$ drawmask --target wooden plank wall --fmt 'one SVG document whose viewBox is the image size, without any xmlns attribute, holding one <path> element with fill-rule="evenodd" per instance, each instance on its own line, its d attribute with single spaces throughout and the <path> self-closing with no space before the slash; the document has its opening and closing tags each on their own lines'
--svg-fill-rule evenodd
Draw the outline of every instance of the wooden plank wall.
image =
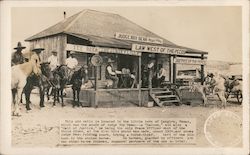
<svg viewBox="0 0 250 155">
<path fill-rule="evenodd" d="M 32 50 L 37 44 L 41 47 L 45 49 L 41 54 L 41 58 L 43 62 L 46 62 L 48 58 L 51 54 L 52 50 L 56 50 L 58 53 L 59 62 L 60 64 L 64 64 L 65 63 L 66 55 L 66 50 L 67 36 L 63 34 L 58 34 L 60 35 L 51 36 L 35 40 L 30 42 L 30 49 Z"/>
</svg>

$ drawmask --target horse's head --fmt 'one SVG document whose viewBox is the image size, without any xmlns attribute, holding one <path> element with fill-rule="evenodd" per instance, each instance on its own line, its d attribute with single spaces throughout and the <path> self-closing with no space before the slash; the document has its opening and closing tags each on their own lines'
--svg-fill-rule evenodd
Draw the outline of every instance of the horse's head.
<svg viewBox="0 0 250 155">
<path fill-rule="evenodd" d="M 48 62 L 45 62 L 41 63 L 41 70 L 42 74 L 46 76 L 46 77 L 50 77 L 51 73 L 50 63 Z"/>
<path fill-rule="evenodd" d="M 52 80 L 55 88 L 58 89 L 60 88 L 60 75 L 58 74 L 54 74 L 53 79 L 54 80 Z"/>
<path fill-rule="evenodd" d="M 84 81 L 87 82 L 88 80 L 88 66 L 87 65 L 83 65 L 80 69 L 79 72 L 80 70 L 80 77 L 84 78 Z"/>
</svg>

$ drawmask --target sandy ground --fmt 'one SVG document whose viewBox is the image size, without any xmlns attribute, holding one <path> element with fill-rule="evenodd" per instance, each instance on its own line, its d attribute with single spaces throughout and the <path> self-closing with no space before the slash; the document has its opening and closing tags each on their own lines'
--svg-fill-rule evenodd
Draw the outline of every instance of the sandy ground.
<svg viewBox="0 0 250 155">
<path fill-rule="evenodd" d="M 100 105 L 99 108 L 86 107 L 82 108 L 80 107 L 72 108 L 71 101 L 67 100 L 66 106 L 62 108 L 58 103 L 56 107 L 52 107 L 52 101 L 46 102 L 45 108 L 40 109 L 38 103 L 39 99 L 36 94 L 32 94 L 31 102 L 33 102 L 32 106 L 32 110 L 28 112 L 25 111 L 25 107 L 26 106 L 22 105 L 22 117 L 12 117 L 12 145 L 15 147 L 61 147 L 59 144 L 59 123 L 60 119 L 64 119 L 99 118 L 196 118 L 197 135 L 196 140 L 196 145 L 189 145 L 185 147 L 213 147 L 206 138 L 204 132 L 204 125 L 207 118 L 213 113 L 219 110 L 221 110 L 215 105 L 221 101 L 215 100 L 209 102 L 211 103 L 208 107 L 196 106 L 194 107 L 186 105 L 176 106 L 175 105 L 162 108 L 158 107 L 146 108 L 148 107 L 139 107 L 132 105 L 121 104 L 114 107 L 111 107 L 107 105 Z M 233 102 L 229 103 L 226 110 L 230 111 L 236 114 L 242 119 L 242 106 Z M 174 146 L 163 146 L 166 147 L 176 147 Z M 241 143 L 236 146 L 241 146 Z M 222 129 L 221 133 L 222 131 L 227 129 Z M 223 120 L 220 121 L 223 123 Z"/>
</svg>

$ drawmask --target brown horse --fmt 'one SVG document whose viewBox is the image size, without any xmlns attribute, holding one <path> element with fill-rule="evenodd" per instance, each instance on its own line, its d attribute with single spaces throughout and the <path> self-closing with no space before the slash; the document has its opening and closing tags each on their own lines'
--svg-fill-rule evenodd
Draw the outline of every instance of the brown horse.
<svg viewBox="0 0 250 155">
<path fill-rule="evenodd" d="M 30 105 L 31 101 L 30 100 L 30 96 L 31 92 L 34 88 L 34 86 L 38 87 L 39 88 L 40 100 L 40 106 L 41 108 L 44 107 L 44 99 L 45 93 L 47 94 L 47 98 L 49 101 L 49 89 L 54 86 L 52 84 L 50 81 L 51 74 L 51 70 L 48 62 L 43 62 L 45 63 L 41 63 L 41 70 L 42 74 L 38 76 L 33 74 L 29 76 L 28 76 L 26 85 L 25 86 L 23 91 L 25 95 L 26 103 L 26 108 L 27 110 L 31 110 Z M 22 99 L 21 97 L 21 101 L 22 103 Z"/>
<path fill-rule="evenodd" d="M 82 108 L 83 106 L 79 101 L 79 96 L 81 88 L 83 82 L 82 82 L 84 78 L 84 82 L 85 84 L 88 80 L 88 73 L 87 66 L 84 66 L 79 69 L 79 70 L 74 72 L 70 82 L 72 84 L 73 96 L 73 106 L 74 108 L 77 104 L 78 108 L 81 104 Z"/>
<path fill-rule="evenodd" d="M 55 70 L 53 74 L 53 83 L 55 84 L 54 97 L 54 101 L 53 105 L 55 106 L 55 102 L 58 101 L 59 103 L 59 97 L 61 98 L 62 106 L 66 106 L 64 104 L 63 96 L 63 91 L 67 84 L 72 85 L 73 95 L 74 100 L 73 107 L 77 105 L 78 107 L 80 104 L 79 99 L 79 95 L 82 83 L 82 82 L 83 77 L 86 82 L 87 77 L 87 70 L 86 66 L 82 66 L 79 70 L 75 71 L 70 70 L 66 65 L 62 65 L 55 69 Z M 76 101 L 76 97 L 77 99 L 77 104 Z"/>
<path fill-rule="evenodd" d="M 26 84 L 26 80 L 29 75 L 33 72 L 34 74 L 39 75 L 41 74 L 40 65 L 40 60 L 37 54 L 33 54 L 35 55 L 32 55 L 30 61 L 22 64 L 11 67 L 11 73 L 12 77 L 11 82 L 12 98 L 14 106 L 13 116 L 17 115 L 16 116 L 20 115 L 19 108 L 20 103 L 21 95 Z"/>
</svg>

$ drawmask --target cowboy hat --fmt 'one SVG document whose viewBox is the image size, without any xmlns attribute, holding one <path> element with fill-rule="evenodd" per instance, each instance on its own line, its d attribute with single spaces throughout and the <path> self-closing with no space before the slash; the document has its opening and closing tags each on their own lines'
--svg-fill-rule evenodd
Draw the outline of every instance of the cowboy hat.
<svg viewBox="0 0 250 155">
<path fill-rule="evenodd" d="M 31 50 L 33 51 L 43 51 L 44 49 L 45 48 L 41 48 L 38 44 L 35 46 L 36 47 Z"/>
<path fill-rule="evenodd" d="M 110 63 L 115 62 L 115 61 L 109 58 L 108 59 L 108 63 Z"/>
<path fill-rule="evenodd" d="M 88 68 L 88 66 L 87 65 L 83 65 L 83 68 Z"/>
<path fill-rule="evenodd" d="M 20 41 L 19 43 L 18 41 L 17 47 L 13 48 L 16 49 L 25 49 L 27 47 L 22 46 Z"/>
</svg>

